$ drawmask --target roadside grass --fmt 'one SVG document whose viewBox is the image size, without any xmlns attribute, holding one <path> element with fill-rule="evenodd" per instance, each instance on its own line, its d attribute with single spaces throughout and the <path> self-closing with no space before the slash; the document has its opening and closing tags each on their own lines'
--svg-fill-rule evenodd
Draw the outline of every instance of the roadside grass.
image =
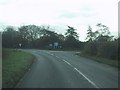
<svg viewBox="0 0 120 90">
<path fill-rule="evenodd" d="M 4 54 L 6 55 L 3 55 L 2 64 L 2 87 L 5 88 L 11 88 L 15 87 L 15 86 L 19 81 L 28 69 L 35 59 L 35 58 L 32 54 L 25 52 L 15 49 L 3 49 L 3 54 Z"/>
<path fill-rule="evenodd" d="M 88 54 L 78 53 L 80 54 L 76 54 L 82 57 L 90 59 L 96 61 L 100 63 L 106 64 L 114 67 L 120 67 L 120 61 L 116 60 L 113 60 L 99 57 L 95 56 L 87 55 Z"/>
</svg>

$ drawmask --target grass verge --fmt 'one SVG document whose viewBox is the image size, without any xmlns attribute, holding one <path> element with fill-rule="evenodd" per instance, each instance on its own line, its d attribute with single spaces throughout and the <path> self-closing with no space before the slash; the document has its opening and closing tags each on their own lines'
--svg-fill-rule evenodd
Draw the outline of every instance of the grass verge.
<svg viewBox="0 0 120 90">
<path fill-rule="evenodd" d="M 18 50 L 12 49 L 3 49 L 3 52 L 4 56 L 3 54 L 2 65 L 2 87 L 5 88 L 13 88 L 19 81 L 28 69 L 35 59 L 35 58 L 32 54 Z"/>
<path fill-rule="evenodd" d="M 87 54 L 78 53 L 80 54 L 76 54 L 82 57 L 84 57 L 98 62 L 112 66 L 116 67 L 120 67 L 120 60 L 118 63 L 118 60 L 113 60 L 99 57 L 95 56 L 85 55 Z"/>
</svg>

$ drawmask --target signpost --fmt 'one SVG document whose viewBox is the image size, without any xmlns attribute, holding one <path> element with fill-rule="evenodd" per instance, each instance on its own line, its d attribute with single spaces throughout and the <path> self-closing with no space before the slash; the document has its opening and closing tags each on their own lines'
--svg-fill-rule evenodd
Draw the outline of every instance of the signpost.
<svg viewBox="0 0 120 90">
<path fill-rule="evenodd" d="M 58 48 L 58 42 L 54 42 L 54 48 Z"/>
</svg>

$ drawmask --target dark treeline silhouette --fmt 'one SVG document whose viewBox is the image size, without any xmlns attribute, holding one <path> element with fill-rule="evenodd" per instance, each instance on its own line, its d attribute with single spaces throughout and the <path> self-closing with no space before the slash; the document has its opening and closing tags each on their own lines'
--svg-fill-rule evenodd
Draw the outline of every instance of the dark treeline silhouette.
<svg viewBox="0 0 120 90">
<path fill-rule="evenodd" d="M 109 29 L 108 27 L 100 23 L 96 25 L 98 29 L 94 33 L 92 30 L 91 26 L 88 27 L 87 34 L 87 41 L 85 42 L 81 42 L 79 39 L 78 33 L 75 31 L 77 30 L 73 28 L 75 27 L 68 26 L 68 28 L 66 31 L 65 35 L 59 34 L 51 30 L 50 26 L 43 26 L 29 25 L 25 25 L 18 28 L 18 30 L 11 26 L 6 27 L 4 31 L 2 33 L 2 44 L 3 48 L 28 48 L 45 49 L 58 49 L 73 50 L 77 49 L 78 50 L 82 50 L 84 55 L 85 54 L 86 54 L 94 56 L 103 57 L 105 58 L 117 60 L 118 56 L 118 51 L 118 47 L 120 47 L 120 45 L 118 41 L 120 40 L 120 38 L 114 39 L 114 37 L 110 35 Z"/>
<path fill-rule="evenodd" d="M 120 48 L 120 45 L 118 41 L 120 40 L 120 38 L 116 39 L 114 39 L 113 35 L 112 37 L 109 31 L 109 28 L 106 26 L 100 23 L 96 25 L 98 29 L 99 30 L 97 30 L 94 32 L 93 32 L 91 27 L 89 25 L 87 32 L 87 38 L 85 39 L 89 39 L 88 40 L 85 45 L 84 48 L 84 49 L 83 53 L 94 56 L 106 58 L 116 60 L 118 60 L 118 44 Z"/>
<path fill-rule="evenodd" d="M 47 49 L 70 49 L 70 48 L 74 49 L 79 48 L 79 49 L 83 48 L 83 42 L 79 41 L 78 36 L 74 28 L 69 26 L 68 25 L 68 29 L 66 31 L 65 35 L 59 34 L 53 31 L 52 32 L 49 26 L 44 26 L 28 25 L 24 25 L 26 26 L 22 26 L 17 29 L 19 30 L 15 30 L 15 28 L 11 26 L 6 27 L 2 34 L 2 44 L 4 48 L 30 48 Z M 57 43 L 57 47 L 55 47 L 54 43 Z"/>
</svg>

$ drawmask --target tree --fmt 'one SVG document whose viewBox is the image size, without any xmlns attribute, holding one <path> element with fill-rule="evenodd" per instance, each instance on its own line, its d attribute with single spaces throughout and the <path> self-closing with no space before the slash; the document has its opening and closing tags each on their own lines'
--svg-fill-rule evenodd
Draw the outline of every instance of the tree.
<svg viewBox="0 0 120 90">
<path fill-rule="evenodd" d="M 19 43 L 20 43 L 22 48 L 26 48 L 28 44 L 29 40 L 30 35 L 29 37 L 29 32 L 27 28 L 27 26 L 21 26 L 19 29 Z"/>
<path fill-rule="evenodd" d="M 105 36 L 110 34 L 109 28 L 107 26 L 100 23 L 99 23 L 96 25 L 98 28 L 99 35 L 101 35 Z"/>
<path fill-rule="evenodd" d="M 27 25 L 25 26 L 21 26 L 19 29 L 19 41 L 20 39 L 19 43 L 21 43 L 23 48 L 30 47 L 28 48 L 32 47 L 33 43 L 33 41 L 39 38 L 40 38 L 42 32 L 40 27 L 39 27 L 35 25 Z"/>
<path fill-rule="evenodd" d="M 85 43 L 84 48 L 84 53 L 89 55 L 93 55 L 96 56 L 97 54 L 98 49 L 97 51 L 98 47 L 98 43 L 95 41 L 89 41 Z"/>
<path fill-rule="evenodd" d="M 109 57 L 110 58 L 111 57 L 111 52 L 110 52 L 111 50 L 109 50 L 113 48 L 113 50 L 115 50 L 113 47 L 114 47 L 115 45 L 112 44 L 113 43 L 112 40 L 113 40 L 113 36 L 110 35 L 110 31 L 109 31 L 109 28 L 106 26 L 100 23 L 99 24 L 97 24 L 97 26 L 99 29 L 98 29 L 98 32 L 96 36 L 96 41 L 98 43 L 97 48 L 98 48 L 97 50 L 99 51 L 97 51 L 97 56 L 106 57 L 108 58 Z M 111 42 L 112 42 L 112 43 Z M 115 52 L 115 51 L 114 52 Z"/>
<path fill-rule="evenodd" d="M 115 41 L 111 41 L 107 42 L 102 43 L 104 44 L 99 45 L 98 49 L 97 56 L 106 58 L 110 59 L 117 60 L 118 54 L 118 43 Z"/>
<path fill-rule="evenodd" d="M 109 28 L 106 26 L 100 23 L 99 23 L 96 25 L 98 29 L 94 32 L 92 30 L 91 26 L 89 26 L 87 31 L 87 35 L 86 39 L 88 39 L 88 41 L 93 41 L 94 40 L 99 41 L 104 40 L 109 41 L 107 40 L 112 40 L 112 36 L 110 36 Z"/>
<path fill-rule="evenodd" d="M 89 26 L 87 38 L 89 38 L 89 40 L 84 47 L 84 53 L 91 55 L 98 56 L 98 57 L 102 57 L 110 59 L 117 59 L 118 55 L 117 57 L 117 48 L 118 50 L 117 46 L 117 44 L 118 46 L 117 41 L 113 40 L 113 36 L 110 35 L 109 28 L 106 26 L 100 23 L 96 25 L 98 28 L 98 30 L 94 32 L 93 33 L 91 29 Z M 93 41 L 92 39 L 92 35 L 94 39 Z"/>
<path fill-rule="evenodd" d="M 62 45 L 64 37 L 63 35 L 59 34 L 55 33 L 57 32 L 51 31 L 51 28 L 48 26 L 41 26 L 40 29 L 41 34 L 39 38 L 36 40 L 34 40 L 33 45 L 34 43 L 34 47 L 41 48 L 43 49 L 44 47 L 44 49 L 47 48 L 48 48 L 49 44 L 53 44 L 54 42 L 58 42 L 60 46 L 61 45 Z"/>
<path fill-rule="evenodd" d="M 79 37 L 76 31 L 74 30 L 77 30 L 72 27 L 68 26 L 68 29 L 67 29 L 65 34 L 66 38 L 64 43 L 64 47 L 69 48 L 78 48 L 79 46 L 79 42 L 78 37 Z"/>
<path fill-rule="evenodd" d="M 67 32 L 65 33 L 66 37 L 72 37 L 76 39 L 78 39 L 79 36 L 78 35 L 76 31 L 74 30 L 77 30 L 72 27 L 68 26 Z"/>
<path fill-rule="evenodd" d="M 18 47 L 18 31 L 16 31 L 14 27 L 10 26 L 9 26 L 7 27 L 6 27 L 2 34 L 2 46 L 6 48 L 14 48 Z"/>
<path fill-rule="evenodd" d="M 91 26 L 89 26 L 87 32 L 87 38 L 85 38 L 89 40 L 87 41 L 93 41 L 95 37 L 94 36 L 95 33 L 93 32 Z"/>
</svg>

